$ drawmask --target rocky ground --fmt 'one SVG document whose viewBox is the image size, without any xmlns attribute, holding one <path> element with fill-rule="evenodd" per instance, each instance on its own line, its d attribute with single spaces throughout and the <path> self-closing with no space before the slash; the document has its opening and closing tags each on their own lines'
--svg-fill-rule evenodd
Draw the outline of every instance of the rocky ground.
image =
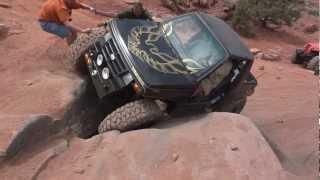
<svg viewBox="0 0 320 180">
<path fill-rule="evenodd" d="M 184 179 L 207 179 L 214 174 L 221 179 L 263 179 L 261 174 L 251 171 L 250 168 L 260 169 L 268 179 L 285 178 L 286 175 L 291 174 L 288 179 L 315 179 L 317 175 L 317 130 L 318 108 L 318 77 L 314 76 L 312 72 L 290 64 L 290 57 L 295 48 L 300 47 L 305 43 L 311 41 L 319 41 L 317 33 L 305 33 L 305 28 L 319 23 L 316 17 L 306 15 L 291 28 L 284 28 L 276 33 L 259 29 L 257 37 L 251 39 L 243 38 L 250 48 L 259 48 L 264 53 L 275 53 L 278 57 L 273 61 L 257 59 L 252 70 L 259 82 L 255 94 L 250 98 L 246 107 L 242 114 L 252 119 L 272 146 L 280 161 L 279 163 L 267 147 L 265 141 L 254 136 L 257 132 L 246 118 L 233 116 L 217 115 L 217 121 L 208 122 L 208 117 L 202 118 L 201 122 L 194 122 L 179 126 L 175 130 L 167 124 L 156 127 L 161 129 L 144 130 L 122 134 L 112 133 L 96 137 L 90 140 L 83 140 L 63 135 L 51 138 L 44 143 L 29 149 L 12 160 L 3 162 L 0 169 L 2 179 L 59 179 L 83 177 L 85 179 L 102 176 L 124 179 L 150 178 L 152 174 L 142 174 L 152 169 L 155 178 L 174 177 L 178 176 Z M 65 107 L 72 99 L 74 89 L 80 85 L 80 79 L 71 73 L 69 68 L 65 67 L 66 45 L 63 41 L 41 31 L 37 23 L 36 13 L 43 0 L 31 0 L 27 3 L 22 0 L 5 0 L 0 2 L 9 6 L 0 6 L 0 86 L 0 151 L 4 152 L 13 138 L 28 121 L 31 116 L 39 114 L 48 114 L 57 119 L 61 118 Z M 84 28 L 94 26 L 105 19 L 80 10 L 74 13 L 74 23 Z M 127 6 L 121 1 L 107 1 L 95 0 L 89 2 L 106 10 L 115 12 Z M 171 16 L 169 9 L 159 7 L 161 2 L 155 1 L 146 1 L 146 5 L 155 15 Z M 239 118 L 252 134 L 243 132 L 241 136 L 233 138 L 227 129 L 231 128 L 241 131 L 235 124 L 234 118 Z M 218 129 L 221 120 L 232 118 L 230 122 L 224 129 Z M 208 133 L 201 134 L 198 127 L 202 127 L 206 122 L 210 126 L 203 131 Z M 192 169 L 192 162 L 197 164 L 202 169 Z M 139 164 L 140 160 L 147 163 L 160 162 L 159 164 Z M 156 147 L 148 146 L 151 142 L 157 142 Z M 221 170 L 226 176 L 216 173 L 217 169 Z M 239 162 L 244 162 L 244 169 L 240 168 Z M 109 166 L 109 164 L 117 161 L 117 166 Z M 118 173 L 121 166 L 125 173 Z M 236 146 L 240 141 L 244 144 L 240 147 Z M 108 149 L 111 143 L 115 149 Z M 174 146 L 177 142 L 181 143 L 179 147 Z M 259 144 L 249 144 L 258 140 Z M 262 157 L 258 162 L 254 162 L 258 157 Z M 283 176 L 282 167 L 287 173 Z M 212 146 L 210 137 L 214 137 Z M 222 133 L 220 138 L 217 131 Z M 100 174 L 105 171 L 110 173 Z M 225 157 L 220 159 L 214 157 Z"/>
<path fill-rule="evenodd" d="M 167 122 L 164 127 L 160 125 L 156 127 L 161 129 L 148 129 L 130 132 L 121 134 L 115 131 L 94 137 L 88 140 L 83 140 L 77 139 L 69 142 L 65 140 L 59 141 L 55 147 L 35 155 L 41 163 L 34 168 L 26 167 L 21 170 L 8 166 L 6 172 L 22 172 L 16 178 L 37 179 L 155 179 L 179 179 L 183 180 L 190 179 L 240 179 L 255 179 L 264 180 L 270 179 L 280 180 L 288 178 L 298 178 L 281 170 L 281 165 L 269 146 L 255 126 L 250 120 L 241 116 L 224 113 L 213 113 L 208 115 L 191 117 L 187 119 L 179 119 L 175 121 L 187 121 L 189 123 L 171 124 L 169 128 Z M 9 179 L 11 173 L 1 175 Z"/>
</svg>

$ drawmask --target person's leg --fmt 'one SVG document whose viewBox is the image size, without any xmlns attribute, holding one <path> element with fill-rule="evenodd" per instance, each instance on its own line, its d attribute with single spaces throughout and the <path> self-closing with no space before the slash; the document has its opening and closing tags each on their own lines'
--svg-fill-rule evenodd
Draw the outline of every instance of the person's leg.
<svg viewBox="0 0 320 180">
<path fill-rule="evenodd" d="M 61 38 L 69 38 L 73 33 L 71 29 L 64 25 L 58 24 L 54 22 L 39 21 L 41 28 L 45 31 L 52 34 L 59 36 Z"/>
<path fill-rule="evenodd" d="M 71 45 L 77 37 L 77 31 L 71 30 L 71 35 L 66 38 L 66 40 L 69 46 L 70 45 Z"/>
</svg>

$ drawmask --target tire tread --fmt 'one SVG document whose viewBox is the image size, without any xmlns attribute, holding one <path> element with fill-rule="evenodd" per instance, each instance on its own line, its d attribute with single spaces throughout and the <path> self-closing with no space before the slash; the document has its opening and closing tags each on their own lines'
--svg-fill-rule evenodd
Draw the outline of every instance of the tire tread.
<svg viewBox="0 0 320 180">
<path fill-rule="evenodd" d="M 101 133 L 112 130 L 126 131 L 134 129 L 139 127 L 145 124 L 152 122 L 161 118 L 163 114 L 158 106 L 154 101 L 148 100 L 136 100 L 138 101 L 131 102 L 120 107 L 106 117 L 100 124 L 98 130 L 99 133 Z"/>
</svg>

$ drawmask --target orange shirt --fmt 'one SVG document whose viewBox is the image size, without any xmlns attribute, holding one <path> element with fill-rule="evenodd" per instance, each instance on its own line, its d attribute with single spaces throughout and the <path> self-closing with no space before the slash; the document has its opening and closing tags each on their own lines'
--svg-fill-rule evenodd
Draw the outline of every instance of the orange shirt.
<svg viewBox="0 0 320 180">
<path fill-rule="evenodd" d="M 77 9 L 81 8 L 81 5 L 79 3 L 75 3 L 72 8 L 68 8 L 65 3 L 64 0 L 47 0 L 42 6 L 38 14 L 39 14 L 39 20 L 41 20 L 59 23 L 59 24 L 63 24 L 67 21 L 71 21 L 71 17 L 72 9 Z"/>
</svg>

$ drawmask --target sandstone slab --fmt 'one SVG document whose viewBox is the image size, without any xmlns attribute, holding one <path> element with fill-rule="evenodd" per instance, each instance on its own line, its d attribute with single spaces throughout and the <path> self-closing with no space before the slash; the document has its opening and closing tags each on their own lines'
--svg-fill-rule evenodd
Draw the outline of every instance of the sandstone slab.
<svg viewBox="0 0 320 180">
<path fill-rule="evenodd" d="M 88 140 L 76 140 L 71 143 L 68 150 L 54 159 L 43 172 L 39 174 L 39 179 L 103 179 L 124 180 L 122 179 L 134 180 L 139 179 L 144 180 L 151 179 L 155 180 L 159 179 L 204 180 L 218 180 L 222 179 L 227 180 L 270 180 L 268 179 L 279 180 L 286 179 L 286 175 L 283 171 L 280 163 L 270 147 L 253 123 L 248 119 L 239 115 L 224 113 L 212 113 L 207 115 L 202 115 L 185 119 L 177 119 L 173 121 L 183 121 L 186 123 L 176 124 L 166 123 L 166 127 L 159 125 L 157 126 L 164 129 L 149 129 L 133 131 L 121 134 L 115 131 L 96 136 Z"/>
</svg>

